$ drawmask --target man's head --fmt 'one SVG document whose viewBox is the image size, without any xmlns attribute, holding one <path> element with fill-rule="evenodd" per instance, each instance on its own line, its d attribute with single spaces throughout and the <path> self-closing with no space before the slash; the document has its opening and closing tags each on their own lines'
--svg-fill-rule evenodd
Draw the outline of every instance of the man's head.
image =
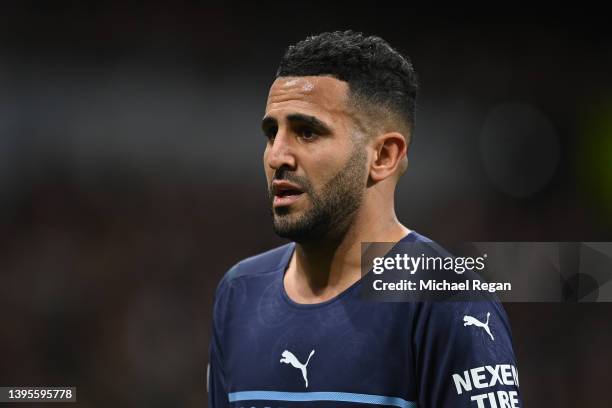
<svg viewBox="0 0 612 408">
<path fill-rule="evenodd" d="M 362 204 L 365 190 L 382 182 L 395 184 L 406 167 L 406 152 L 413 130 L 417 84 L 415 74 L 410 63 L 381 39 L 347 31 L 320 34 L 306 39 L 289 48 L 281 61 L 276 80 L 270 89 L 262 128 L 268 140 L 264 154 L 264 165 L 269 186 L 275 230 L 280 235 L 299 242 L 311 241 L 333 234 L 340 234 L 347 229 Z"/>
</svg>

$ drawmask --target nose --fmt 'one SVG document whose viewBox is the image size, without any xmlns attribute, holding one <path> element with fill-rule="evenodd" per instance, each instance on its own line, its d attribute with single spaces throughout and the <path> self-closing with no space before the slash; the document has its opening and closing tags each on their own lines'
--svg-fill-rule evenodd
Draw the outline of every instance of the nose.
<svg viewBox="0 0 612 408">
<path fill-rule="evenodd" d="M 296 160 L 295 153 L 293 149 L 291 135 L 279 129 L 274 139 L 267 146 L 265 159 L 269 167 L 274 170 L 277 170 L 282 167 L 286 167 L 292 170 L 295 170 L 296 164 Z"/>
</svg>

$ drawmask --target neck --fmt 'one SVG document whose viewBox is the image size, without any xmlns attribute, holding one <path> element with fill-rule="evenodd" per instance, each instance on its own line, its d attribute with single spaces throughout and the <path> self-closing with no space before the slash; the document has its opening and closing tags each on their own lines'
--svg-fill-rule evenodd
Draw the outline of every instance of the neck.
<svg viewBox="0 0 612 408">
<path fill-rule="evenodd" d="M 354 216 L 353 220 L 346 231 L 325 237 L 314 242 L 298 243 L 285 276 L 285 288 L 290 298 L 300 303 L 318 303 L 335 297 L 361 278 L 361 242 L 396 242 L 411 232 L 398 221 L 393 210 L 384 214 L 371 214 L 364 205 Z"/>
</svg>

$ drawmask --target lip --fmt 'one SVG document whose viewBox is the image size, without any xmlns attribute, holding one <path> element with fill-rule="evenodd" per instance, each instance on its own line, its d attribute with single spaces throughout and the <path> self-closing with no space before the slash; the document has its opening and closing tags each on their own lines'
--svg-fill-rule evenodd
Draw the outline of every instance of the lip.
<svg viewBox="0 0 612 408">
<path fill-rule="evenodd" d="M 273 203 L 273 207 L 277 207 L 288 206 L 294 203 L 300 199 L 304 194 L 303 190 L 297 185 L 293 183 L 287 181 L 281 180 L 283 181 L 273 181 L 272 186 L 272 191 L 274 195 Z M 287 190 L 294 190 L 297 194 L 280 195 L 280 193 Z"/>
<path fill-rule="evenodd" d="M 273 207 L 279 207 L 288 206 L 294 203 L 300 199 L 304 193 L 301 193 L 297 195 L 281 196 L 276 196 L 275 194 L 273 201 Z"/>
</svg>

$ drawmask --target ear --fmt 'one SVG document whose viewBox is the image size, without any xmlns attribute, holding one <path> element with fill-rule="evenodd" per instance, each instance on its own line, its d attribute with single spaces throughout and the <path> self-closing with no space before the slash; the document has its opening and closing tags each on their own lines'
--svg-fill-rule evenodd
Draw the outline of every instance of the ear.
<svg viewBox="0 0 612 408">
<path fill-rule="evenodd" d="M 395 132 L 390 132 L 377 136 L 373 139 L 374 155 L 370 168 L 370 179 L 375 182 L 381 181 L 395 174 L 399 175 L 405 170 L 406 164 L 407 144 L 406 139 L 401 133 Z"/>
</svg>

